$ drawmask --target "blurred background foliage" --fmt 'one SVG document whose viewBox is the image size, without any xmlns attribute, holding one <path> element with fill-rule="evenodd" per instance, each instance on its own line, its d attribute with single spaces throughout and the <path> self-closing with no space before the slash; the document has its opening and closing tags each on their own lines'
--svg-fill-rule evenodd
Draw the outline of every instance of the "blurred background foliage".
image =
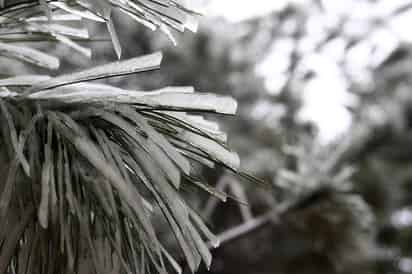
<svg viewBox="0 0 412 274">
<path fill-rule="evenodd" d="M 209 170 L 203 170 L 204 177 L 212 184 L 232 195 L 234 199 L 223 205 L 205 196 L 201 201 L 193 195 L 192 203 L 204 214 L 214 231 L 219 232 L 223 243 L 215 252 L 211 273 L 298 273 L 302 274 L 343 273 L 412 273 L 412 100 L 411 85 L 412 63 L 410 25 L 412 1 L 367 0 L 347 1 L 314 0 L 310 1 L 289 1 L 271 13 L 234 23 L 221 18 L 204 18 L 198 34 L 179 36 L 177 48 L 166 37 L 157 35 L 121 16 L 114 16 L 124 50 L 124 58 L 131 57 L 161 49 L 165 57 L 160 71 L 130 78 L 119 78 L 107 80 L 117 85 L 139 87 L 147 89 L 171 85 L 194 85 L 195 89 L 233 95 L 239 102 L 239 116 L 224 119 L 224 126 L 230 137 L 229 143 L 240 155 L 243 167 L 252 174 L 272 184 L 272 188 L 255 188 L 222 171 L 218 174 Z M 57 43 L 53 50 L 64 56 L 62 71 L 88 65 L 89 61 Z M 92 63 L 103 63 L 116 57 L 111 44 L 109 40 L 89 44 L 94 50 Z M 11 74 L 15 70 L 29 69 L 18 66 L 6 68 L 0 60 L 0 73 Z M 98 38 L 107 37 L 106 29 L 93 25 L 94 36 Z M 195 190 L 187 189 L 189 199 Z"/>
</svg>

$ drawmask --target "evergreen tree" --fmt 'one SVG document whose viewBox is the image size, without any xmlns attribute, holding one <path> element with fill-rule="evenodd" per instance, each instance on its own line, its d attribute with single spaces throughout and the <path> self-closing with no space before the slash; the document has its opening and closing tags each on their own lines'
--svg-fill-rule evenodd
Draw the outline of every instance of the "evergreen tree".
<svg viewBox="0 0 412 274">
<path fill-rule="evenodd" d="M 239 168 L 239 157 L 227 148 L 225 135 L 216 123 L 203 119 L 202 113 L 234 114 L 238 105 L 233 98 L 204 93 L 195 93 L 191 87 L 167 87 L 149 92 L 116 87 L 97 80 L 130 75 L 155 70 L 161 65 L 162 53 L 156 53 L 110 63 L 70 73 L 59 73 L 59 58 L 48 53 L 44 43 L 60 43 L 89 58 L 92 52 L 83 44 L 94 41 L 81 23 L 86 20 L 106 25 L 116 54 L 121 59 L 122 47 L 112 20 L 113 9 L 154 30 L 161 30 L 175 43 L 172 31 L 196 31 L 198 14 L 180 0 L 133 1 L 127 0 L 7 1 L 0 1 L 0 55 L 49 70 L 55 70 L 57 76 L 51 76 L 43 70 L 32 74 L 15 73 L 11 75 L 5 72 L 0 80 L 1 162 L 0 197 L 0 273 L 145 273 L 149 272 L 165 273 L 171 268 L 180 273 L 182 269 L 160 240 L 151 216 L 160 211 L 174 235 L 190 270 L 196 271 L 202 260 L 208 268 L 212 260 L 209 248 L 219 246 L 218 240 L 209 230 L 202 219 L 179 192 L 180 188 L 193 185 L 225 201 L 228 197 L 199 179 L 191 165 L 222 166 L 237 173 Z"/>
</svg>

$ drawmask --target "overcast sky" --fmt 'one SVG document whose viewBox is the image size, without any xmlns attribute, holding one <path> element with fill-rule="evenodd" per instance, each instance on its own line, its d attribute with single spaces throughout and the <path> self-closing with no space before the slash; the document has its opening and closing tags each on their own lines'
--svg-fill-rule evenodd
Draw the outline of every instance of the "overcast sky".
<svg viewBox="0 0 412 274">
<path fill-rule="evenodd" d="M 340 46 L 338 42 L 331 46 L 330 53 L 314 56 L 308 59 L 317 69 L 319 77 L 309 82 L 307 86 L 302 90 L 305 106 L 300 114 L 301 118 L 316 123 L 320 129 L 320 137 L 322 141 L 327 142 L 332 140 L 346 131 L 351 126 L 351 116 L 346 107 L 353 101 L 353 97 L 346 91 L 346 84 L 339 70 L 339 66 L 334 58 L 351 58 L 354 62 L 354 73 L 361 75 L 365 74 L 363 67 L 375 61 L 397 47 L 401 40 L 412 43 L 412 36 L 410 30 L 412 23 L 412 14 L 408 12 L 387 22 L 387 28 L 380 32 L 376 32 L 369 43 L 365 43 L 352 52 L 350 56 L 345 56 L 345 51 L 341 52 L 342 56 L 338 56 Z M 308 0 L 198 0 L 210 3 L 206 7 L 207 14 L 222 16 L 231 22 L 236 23 L 244 20 L 266 15 L 276 10 L 282 9 L 288 2 L 303 3 Z M 405 0 L 386 0 L 380 1 L 376 4 L 370 4 L 365 1 L 353 0 L 321 0 L 332 20 L 343 13 L 350 11 L 350 16 L 355 18 L 354 31 L 361 29 L 365 18 L 377 17 L 388 14 Z M 286 43 L 273 46 L 273 51 L 268 53 L 266 60 L 259 66 L 257 71 L 267 79 L 268 88 L 276 87 L 284 78 L 278 71 L 278 65 L 285 61 L 287 48 L 287 41 L 283 41 Z M 378 46 L 378 56 L 370 55 L 369 49 Z M 369 5 L 374 5 L 372 9 Z"/>
<path fill-rule="evenodd" d="M 311 83 L 305 88 L 303 96 L 305 102 L 305 106 L 300 116 L 302 119 L 315 122 L 320 127 L 320 137 L 322 141 L 327 142 L 335 138 L 349 128 L 351 121 L 350 115 L 344 105 L 347 101 L 345 89 L 343 89 L 340 81 L 332 77 L 324 77 Z M 290 0 L 292 1 L 276 0 L 212 0 L 206 8 L 207 14 L 211 14 L 217 16 L 222 16 L 229 21 L 235 23 L 252 18 L 266 15 L 276 10 L 280 10 L 289 2 L 303 2 L 306 0 Z M 285 56 L 283 52 L 274 50 L 274 52 L 268 54 L 267 59 L 258 69 L 258 73 L 267 78 L 268 88 L 278 85 L 281 76 L 274 74 L 273 69 L 275 63 L 279 64 L 281 58 Z M 329 86 L 328 93 L 320 92 L 322 86 Z M 339 8 L 340 4 L 334 7 Z M 333 1 L 335 3 L 341 1 Z"/>
<path fill-rule="evenodd" d="M 209 14 L 213 14 L 222 15 L 228 20 L 232 22 L 236 22 L 247 19 L 268 14 L 274 10 L 281 9 L 285 5 L 287 1 L 281 0 L 221 0 L 211 0 L 206 8 Z"/>
</svg>

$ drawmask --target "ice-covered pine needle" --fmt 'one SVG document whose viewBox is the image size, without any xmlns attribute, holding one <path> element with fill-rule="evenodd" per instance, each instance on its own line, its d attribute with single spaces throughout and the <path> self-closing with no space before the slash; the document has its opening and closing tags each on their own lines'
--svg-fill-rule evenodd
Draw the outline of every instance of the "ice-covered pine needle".
<svg viewBox="0 0 412 274">
<path fill-rule="evenodd" d="M 167 222 L 190 269 L 193 273 L 202 261 L 209 268 L 212 258 L 207 243 L 218 246 L 219 242 L 200 217 L 188 204 L 179 191 L 186 184 L 192 185 L 225 202 L 228 196 L 199 179 L 191 165 L 198 164 L 212 167 L 219 165 L 234 171 L 239 169 L 239 157 L 226 146 L 227 136 L 216 123 L 204 119 L 203 113 L 235 114 L 237 105 L 234 99 L 209 93 L 199 93 L 188 87 L 168 87 L 152 91 L 130 90 L 99 83 L 94 80 L 131 74 L 157 69 L 160 65 L 162 53 L 155 53 L 54 77 L 47 75 L 17 75 L 0 78 L 0 169 L 5 172 L 0 180 L 0 274 L 35 273 L 70 273 L 166 273 L 170 267 L 180 274 L 183 268 L 158 238 L 157 230 L 152 221 L 152 214 L 159 211 Z M 160 29 L 174 41 L 173 31 L 196 31 L 198 14 L 180 0 L 78 0 L 9 2 L 0 0 L 0 56 L 17 60 L 53 70 L 59 67 L 59 58 L 15 41 L 58 41 L 89 57 L 92 51 L 75 40 L 90 41 L 89 33 L 80 25 L 82 19 L 106 24 L 117 55 L 121 57 L 121 41 L 111 20 L 114 9 L 153 30 Z"/>
</svg>

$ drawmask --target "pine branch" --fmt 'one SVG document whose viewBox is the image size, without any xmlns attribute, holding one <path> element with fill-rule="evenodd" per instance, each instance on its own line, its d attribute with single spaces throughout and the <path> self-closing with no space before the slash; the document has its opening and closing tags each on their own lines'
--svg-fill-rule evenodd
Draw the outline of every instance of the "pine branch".
<svg viewBox="0 0 412 274">
<path fill-rule="evenodd" d="M 159 209 L 170 226 L 192 272 L 196 271 L 202 260 L 208 268 L 211 263 L 211 255 L 206 242 L 219 243 L 199 216 L 186 202 L 179 192 L 183 180 L 221 199 L 223 194 L 197 179 L 191 166 L 194 161 L 210 166 L 219 165 L 236 172 L 239 167 L 239 157 L 227 148 L 225 135 L 215 123 L 206 120 L 198 113 L 236 114 L 237 102 L 231 98 L 204 93 L 195 93 L 191 87 L 168 87 L 154 91 L 135 91 L 91 82 L 98 79 L 143 72 L 159 68 L 162 54 L 154 54 L 112 63 L 78 72 L 52 77 L 48 75 L 16 75 L 0 79 L 1 156 L 7 160 L 4 179 L 0 179 L 0 274 L 25 272 L 36 273 L 145 273 L 149 272 L 166 273 L 169 265 L 179 273 L 181 268 L 159 240 L 152 218 L 155 207 Z M 92 53 L 77 42 L 91 40 L 86 29 L 69 27 L 66 23 L 86 19 L 106 24 L 116 51 L 120 59 L 120 40 L 111 22 L 112 10 L 116 9 L 152 29 L 159 29 L 171 37 L 171 28 L 182 32 L 186 29 L 196 31 L 196 13 L 176 0 L 101 1 L 79 0 L 75 1 L 52 1 L 0 2 L 0 55 L 50 69 L 58 69 L 59 59 L 44 52 L 14 43 L 44 38 L 44 41 L 59 41 L 88 56 Z M 9 238 L 11 231 L 16 231 L 14 238 Z"/>
</svg>

